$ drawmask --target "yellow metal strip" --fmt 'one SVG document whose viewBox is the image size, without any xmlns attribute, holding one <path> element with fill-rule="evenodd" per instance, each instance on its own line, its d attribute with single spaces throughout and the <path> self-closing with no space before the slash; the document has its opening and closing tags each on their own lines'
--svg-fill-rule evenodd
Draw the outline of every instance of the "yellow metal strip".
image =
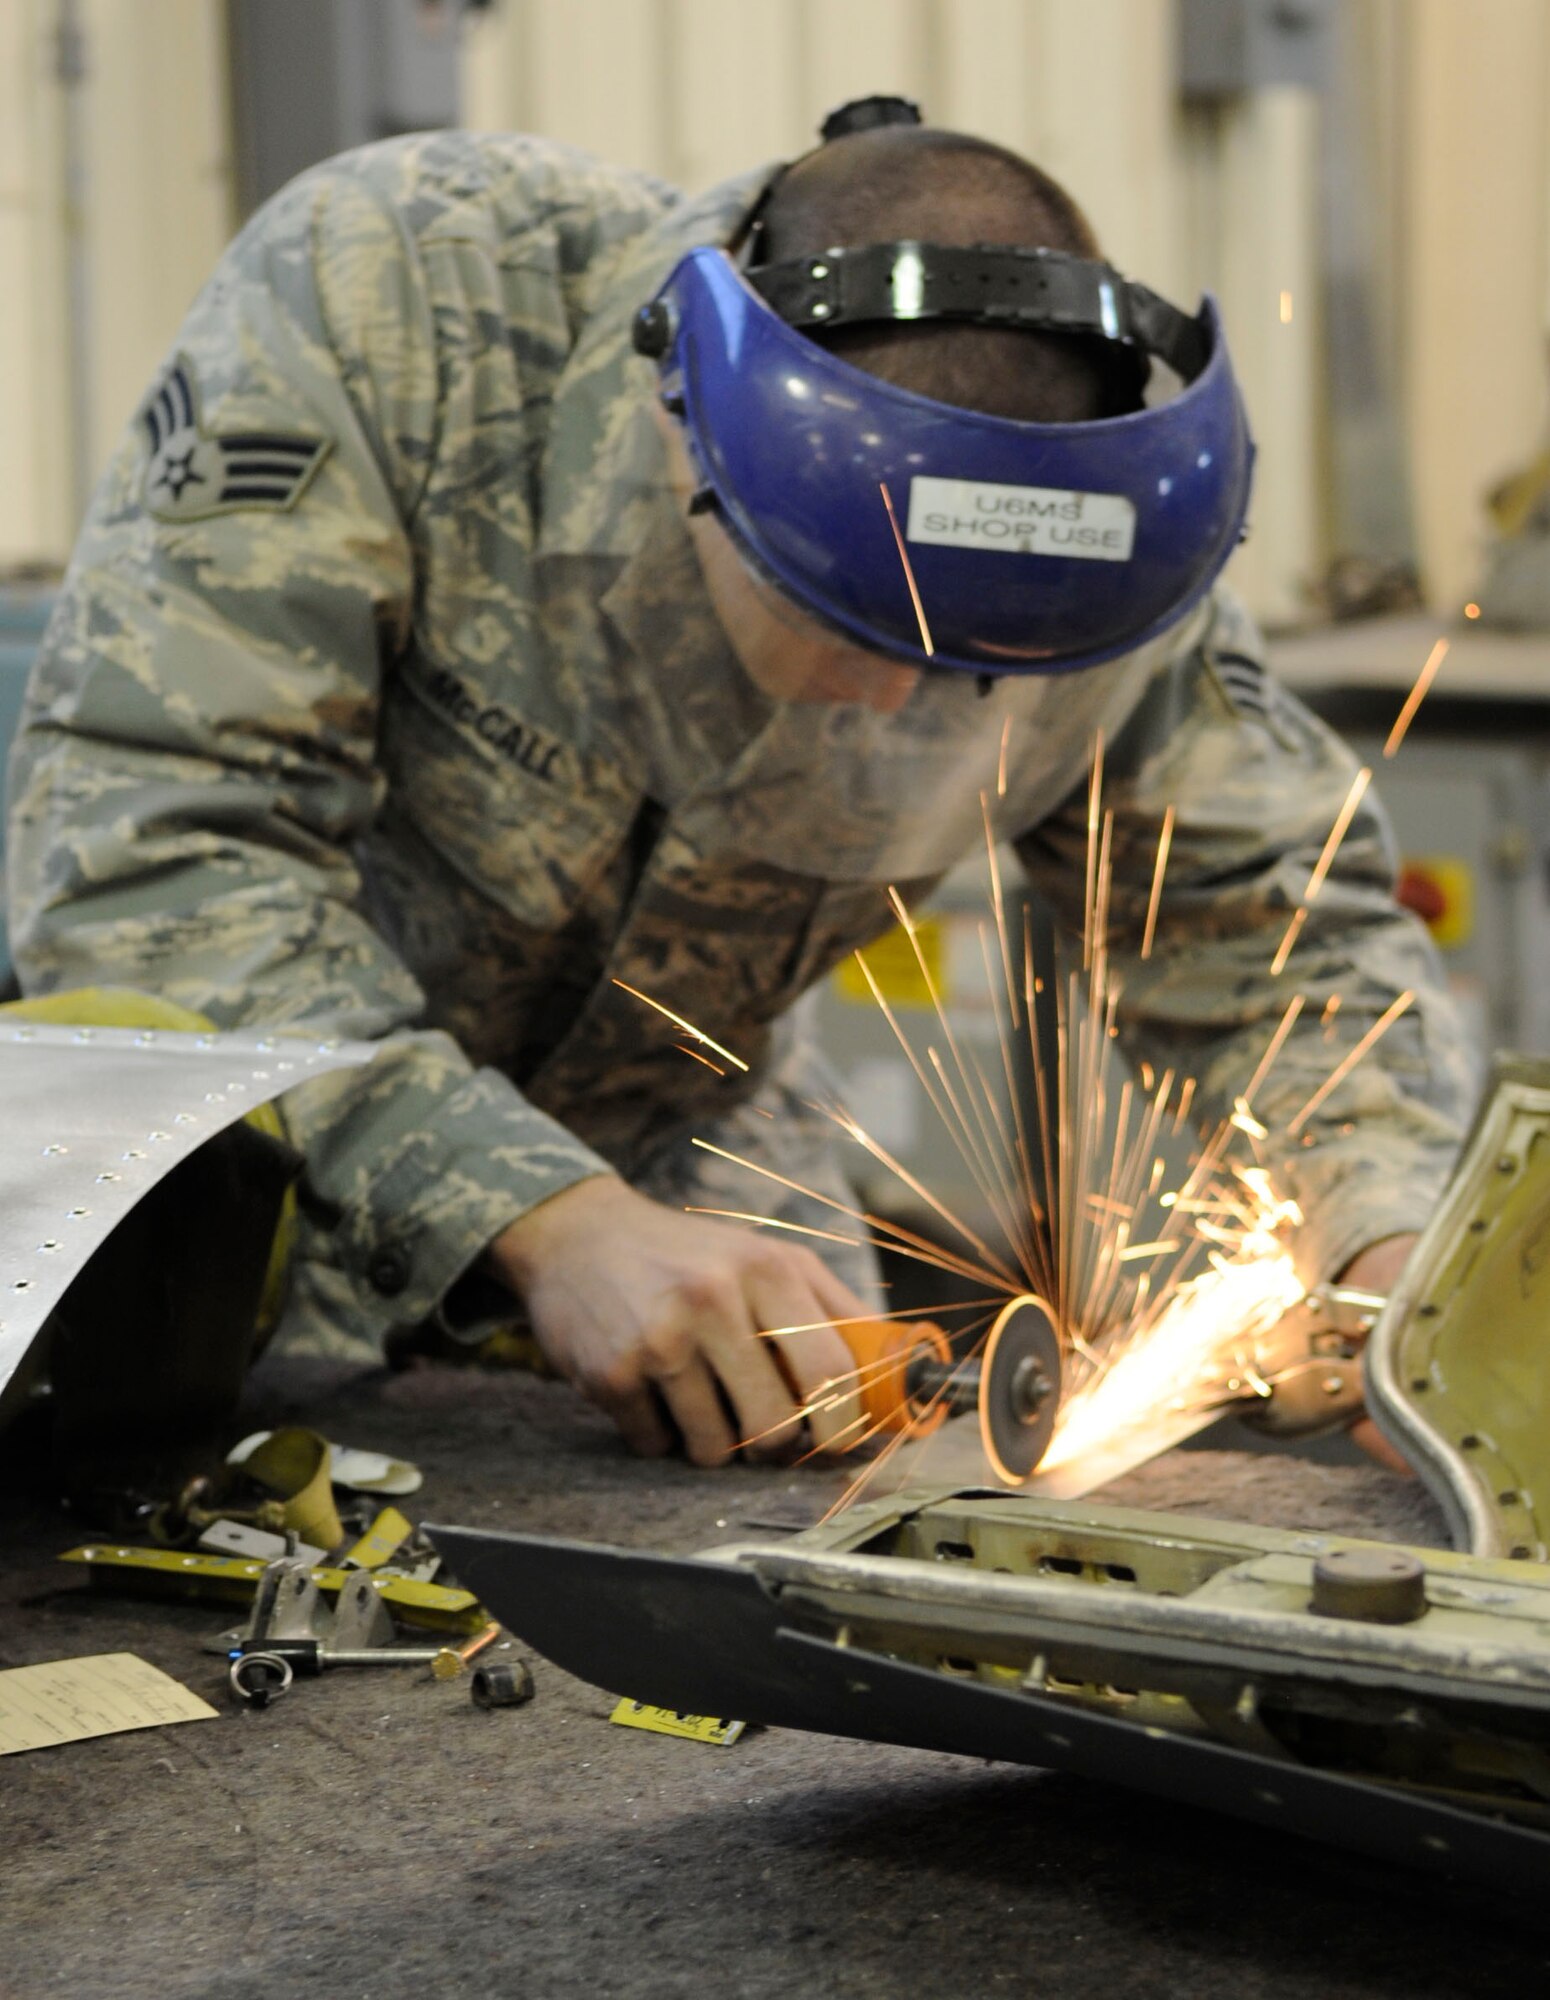
<svg viewBox="0 0 1550 2000">
<path fill-rule="evenodd" d="M 744 1721 L 692 1715 L 622 1699 L 609 1718 L 613 1723 L 673 1737 L 720 1745 L 735 1743 L 745 1731 Z"/>
<path fill-rule="evenodd" d="M 209 1601 L 245 1603 L 251 1601 L 266 1564 L 253 1559 L 218 1556 L 199 1551 L 164 1550 L 113 1544 L 90 1544 L 64 1552 L 59 1560 L 85 1565 L 94 1582 L 105 1587 L 137 1588 Z M 471 1592 L 446 1585 L 389 1576 L 378 1581 L 379 1594 L 405 1624 L 441 1631 L 475 1633 L 489 1623 L 489 1614 Z M 310 1572 L 324 1595 L 336 1594 L 355 1571 L 321 1566 Z"/>
<path fill-rule="evenodd" d="M 357 1567 L 376 1569 L 388 1562 L 412 1532 L 411 1523 L 398 1509 L 389 1506 L 379 1513 L 364 1536 L 344 1554 L 344 1563 Z"/>
</svg>

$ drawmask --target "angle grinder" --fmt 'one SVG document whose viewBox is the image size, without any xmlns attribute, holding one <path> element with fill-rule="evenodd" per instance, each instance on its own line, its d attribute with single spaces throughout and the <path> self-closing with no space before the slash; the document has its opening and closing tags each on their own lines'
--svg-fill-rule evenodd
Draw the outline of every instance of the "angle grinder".
<svg viewBox="0 0 1550 2000">
<path fill-rule="evenodd" d="M 1011 1299 L 999 1312 L 980 1356 L 956 1359 L 946 1334 L 936 1323 L 871 1320 L 838 1328 L 856 1360 L 859 1394 L 871 1434 L 909 1430 L 918 1437 L 929 1436 L 951 1416 L 977 1411 L 984 1450 L 997 1477 L 1010 1486 L 1023 1484 L 1032 1476 L 1050 1442 L 1059 1408 L 1062 1374 L 1059 1339 L 1043 1302 L 1030 1293 Z"/>
</svg>

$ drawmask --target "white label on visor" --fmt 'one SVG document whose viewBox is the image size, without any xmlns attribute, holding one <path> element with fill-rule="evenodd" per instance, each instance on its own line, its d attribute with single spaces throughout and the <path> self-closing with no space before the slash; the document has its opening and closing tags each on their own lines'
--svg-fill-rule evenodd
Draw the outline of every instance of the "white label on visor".
<svg viewBox="0 0 1550 2000">
<path fill-rule="evenodd" d="M 1029 555 L 1123 562 L 1131 557 L 1135 525 L 1135 505 L 1124 496 L 921 476 L 911 479 L 907 534 L 912 541 Z"/>
</svg>

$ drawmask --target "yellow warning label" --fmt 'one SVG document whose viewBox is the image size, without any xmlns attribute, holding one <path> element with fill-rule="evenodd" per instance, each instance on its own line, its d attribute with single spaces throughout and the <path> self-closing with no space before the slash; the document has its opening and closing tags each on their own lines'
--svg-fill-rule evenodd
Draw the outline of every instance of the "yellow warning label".
<svg viewBox="0 0 1550 2000">
<path fill-rule="evenodd" d="M 743 1721 L 687 1714 L 669 1709 L 652 1706 L 622 1698 L 610 1716 L 611 1722 L 660 1734 L 714 1744 L 731 1744 L 738 1740 L 747 1726 Z"/>
<path fill-rule="evenodd" d="M 1454 856 L 1406 855 L 1402 865 L 1398 894 L 1399 901 L 1423 917 L 1436 944 L 1443 950 L 1458 949 L 1469 942 L 1475 927 L 1474 875 L 1467 863 Z"/>
<path fill-rule="evenodd" d="M 939 921 L 927 918 L 915 922 L 914 943 L 902 927 L 895 927 L 860 953 L 883 999 L 892 1007 L 927 1009 L 932 1006 L 931 985 L 944 1005 L 949 1002 L 945 929 Z M 836 968 L 834 983 L 837 994 L 844 1000 L 871 1006 L 876 1004 L 871 987 L 853 955 Z"/>
</svg>

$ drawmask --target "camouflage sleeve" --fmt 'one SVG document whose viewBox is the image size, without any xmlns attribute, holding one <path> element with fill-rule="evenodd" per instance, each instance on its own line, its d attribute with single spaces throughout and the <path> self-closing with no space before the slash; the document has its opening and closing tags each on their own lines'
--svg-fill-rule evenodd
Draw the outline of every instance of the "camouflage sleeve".
<svg viewBox="0 0 1550 2000">
<path fill-rule="evenodd" d="M 1363 797 L 1279 975 L 1271 967 L 1360 768 L 1351 750 L 1264 670 L 1261 641 L 1243 611 L 1223 592 L 1204 642 L 1159 673 L 1105 759 L 1104 805 L 1114 813 L 1111 972 L 1120 993 L 1117 1026 L 1131 1058 L 1197 1078 L 1196 1119 L 1205 1130 L 1232 1113 L 1296 995 L 1303 1005 L 1252 1101 L 1253 1117 L 1269 1131 L 1256 1150 L 1305 1217 L 1296 1252 L 1305 1282 L 1326 1280 L 1377 1239 L 1421 1228 L 1436 1202 L 1478 1090 L 1478 1057 L 1463 1032 L 1425 926 L 1394 902 L 1395 855 L 1388 823 L 1370 788 Z M 1085 901 L 1086 785 L 1018 845 L 1035 887 L 1053 904 L 1061 927 L 1079 930 Z M 1313 1111 L 1299 1118 L 1339 1063 L 1405 992 L 1415 1000 Z M 1169 807 L 1175 812 L 1152 950 L 1141 956 L 1160 839 Z"/>
<path fill-rule="evenodd" d="M 304 1209 L 324 1222 L 368 1333 L 424 1318 L 495 1233 L 531 1206 L 607 1164 L 491 1069 L 475 1071 L 448 1036 L 416 1029 L 424 996 L 362 915 L 350 844 L 381 802 L 373 756 L 381 676 L 408 635 L 416 578 L 408 526 L 434 453 L 449 448 L 438 427 L 445 387 L 424 272 L 394 205 L 346 163 L 315 172 L 280 196 L 238 238 L 188 315 L 172 365 L 125 436 L 97 492 L 35 674 L 11 772 L 10 917 L 18 967 L 31 993 L 113 981 L 165 995 L 229 1027 L 294 1023 L 385 1043 L 374 1066 L 294 1092 L 285 1109 L 307 1157 Z"/>
</svg>

